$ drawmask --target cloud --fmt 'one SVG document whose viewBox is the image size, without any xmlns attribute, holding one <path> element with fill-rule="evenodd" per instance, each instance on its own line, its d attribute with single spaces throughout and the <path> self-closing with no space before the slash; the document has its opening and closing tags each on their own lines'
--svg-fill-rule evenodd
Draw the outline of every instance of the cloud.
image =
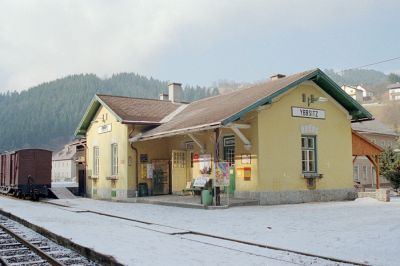
<svg viewBox="0 0 400 266">
<path fill-rule="evenodd" d="M 359 19 L 369 15 L 376 5 L 375 1 L 264 1 L 258 0 L 246 1 L 224 0 L 218 1 L 164 0 L 149 1 L 139 0 L 132 1 L 54 0 L 23 1 L 3 0 L 0 5 L 0 91 L 25 89 L 39 83 L 75 73 L 95 73 L 101 76 L 123 71 L 136 72 L 146 75 L 158 75 L 162 78 L 183 75 L 187 76 L 214 73 L 224 67 L 222 60 L 229 62 L 235 48 L 238 54 L 246 46 L 256 47 L 257 43 L 265 43 L 265 47 L 275 47 L 264 36 L 272 36 L 276 39 L 291 41 L 288 32 L 301 32 L 305 38 L 317 32 Z M 200 69 L 197 73 L 186 73 L 190 63 Z M 209 83 L 219 75 L 217 73 L 208 77 Z M 262 53 L 262 46 L 258 47 L 253 53 Z M 191 83 L 200 81 L 192 78 Z M 342 17 L 338 21 L 338 13 Z M 273 57 L 273 53 L 265 56 Z"/>
</svg>

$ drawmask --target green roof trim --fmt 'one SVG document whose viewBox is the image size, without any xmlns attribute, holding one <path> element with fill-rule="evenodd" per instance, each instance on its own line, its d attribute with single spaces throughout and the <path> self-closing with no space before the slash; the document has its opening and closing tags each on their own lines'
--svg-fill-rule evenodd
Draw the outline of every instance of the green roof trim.
<svg viewBox="0 0 400 266">
<path fill-rule="evenodd" d="M 95 95 L 88 106 L 84 115 L 79 124 L 79 125 L 75 131 L 75 136 L 84 135 L 89 127 L 91 122 L 95 116 L 100 106 L 104 106 L 109 112 L 115 116 L 118 121 L 122 121 L 122 119 L 106 104 L 102 101 L 98 95 Z"/>
<path fill-rule="evenodd" d="M 222 121 L 222 125 L 226 125 L 239 119 L 247 113 L 253 110 L 258 107 L 263 105 L 272 103 L 273 99 L 285 93 L 291 89 L 304 82 L 309 80 L 313 81 L 347 110 L 352 117 L 352 121 L 363 120 L 372 120 L 373 116 L 363 107 L 343 90 L 331 79 L 322 71 L 320 69 L 316 69 L 309 74 L 293 82 L 279 90 L 249 106 L 245 108 L 239 112 L 226 119 Z"/>
</svg>

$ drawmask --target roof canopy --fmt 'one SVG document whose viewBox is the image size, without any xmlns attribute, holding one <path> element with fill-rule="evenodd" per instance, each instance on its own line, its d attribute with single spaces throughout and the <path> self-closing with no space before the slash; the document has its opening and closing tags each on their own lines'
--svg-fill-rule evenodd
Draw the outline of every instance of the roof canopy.
<svg viewBox="0 0 400 266">
<path fill-rule="evenodd" d="M 358 132 L 361 133 L 381 134 L 396 137 L 399 135 L 395 132 L 395 130 L 388 126 L 375 119 L 373 120 L 360 122 L 356 123 L 352 123 L 352 128 Z"/>
<path fill-rule="evenodd" d="M 352 133 L 352 150 L 353 156 L 373 156 L 380 155 L 384 150 L 379 146 L 373 143 L 363 136 L 359 134 L 353 130 Z"/>
</svg>

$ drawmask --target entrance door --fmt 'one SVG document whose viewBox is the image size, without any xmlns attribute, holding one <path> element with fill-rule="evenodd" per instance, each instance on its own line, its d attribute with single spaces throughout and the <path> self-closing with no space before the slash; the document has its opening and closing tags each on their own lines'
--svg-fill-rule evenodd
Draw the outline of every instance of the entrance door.
<svg viewBox="0 0 400 266">
<path fill-rule="evenodd" d="M 152 161 L 153 167 L 153 195 L 158 195 L 169 194 L 169 160 L 154 160 Z"/>
<path fill-rule="evenodd" d="M 186 188 L 186 176 L 187 172 L 186 157 L 186 151 L 177 150 L 173 150 L 172 153 L 172 192 L 182 192 L 182 190 Z"/>
<path fill-rule="evenodd" d="M 81 196 L 85 196 L 86 194 L 86 177 L 85 170 L 80 170 L 78 171 L 79 177 L 78 176 L 79 184 L 79 195 Z"/>
<path fill-rule="evenodd" d="M 186 173 L 186 182 L 191 182 L 193 178 L 193 154 L 194 154 L 193 150 L 187 150 L 186 153 Z"/>
</svg>

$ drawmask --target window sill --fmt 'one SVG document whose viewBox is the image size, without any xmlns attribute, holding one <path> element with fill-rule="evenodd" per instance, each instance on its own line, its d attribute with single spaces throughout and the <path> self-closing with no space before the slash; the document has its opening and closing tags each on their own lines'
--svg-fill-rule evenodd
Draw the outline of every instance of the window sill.
<svg viewBox="0 0 400 266">
<path fill-rule="evenodd" d="M 118 180 L 119 179 L 118 176 L 110 176 L 105 178 L 107 179 L 105 180 Z"/>
<path fill-rule="evenodd" d="M 89 176 L 89 179 L 98 179 L 100 177 L 96 176 Z"/>
<path fill-rule="evenodd" d="M 323 174 L 315 173 L 302 173 L 302 177 L 306 179 L 319 178 L 323 178 Z"/>
</svg>

